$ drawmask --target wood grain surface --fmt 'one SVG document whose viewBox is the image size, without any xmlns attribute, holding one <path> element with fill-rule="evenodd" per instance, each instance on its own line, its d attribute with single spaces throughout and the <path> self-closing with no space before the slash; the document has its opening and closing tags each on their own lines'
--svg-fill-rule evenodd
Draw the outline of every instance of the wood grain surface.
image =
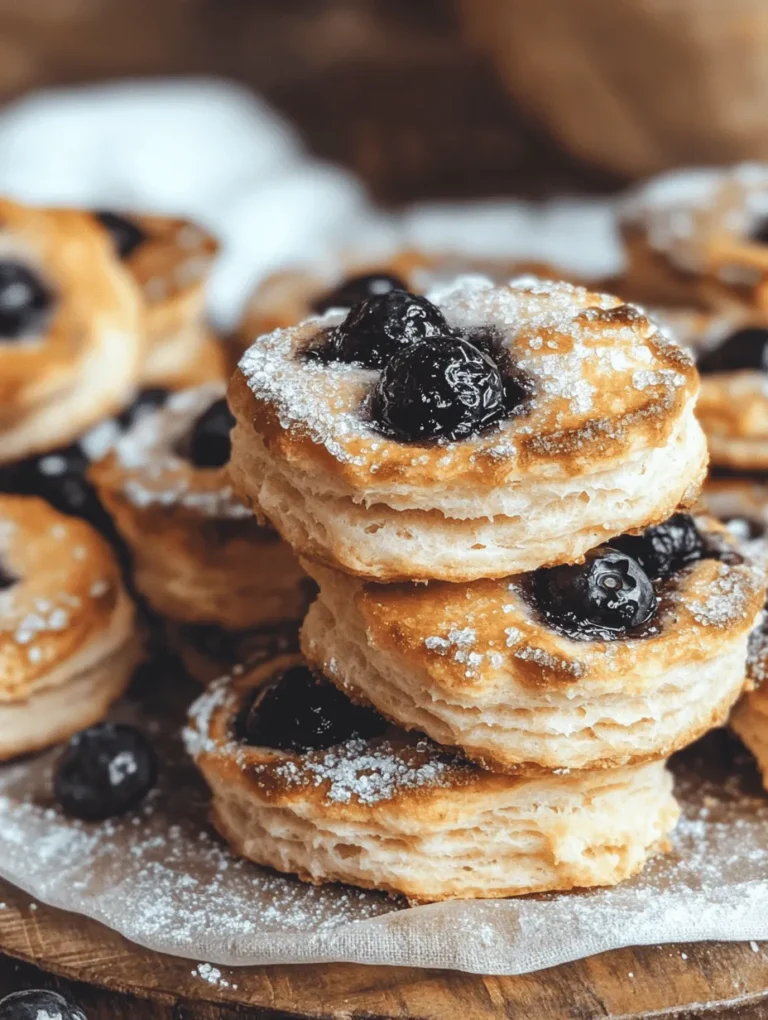
<svg viewBox="0 0 768 1020">
<path fill-rule="evenodd" d="M 91 1020 L 216 1020 L 227 1018 L 341 1020 L 407 1018 L 411 1020 L 523 1020 L 584 1020 L 604 1017 L 613 1020 L 709 1020 L 727 1018 L 759 1020 L 768 1016 L 768 943 L 673 945 L 620 950 L 533 974 L 516 977 L 485 977 L 446 971 L 337 965 L 224 968 L 217 984 L 210 984 L 197 972 L 198 963 L 144 951 L 96 923 L 36 904 L 24 893 L 0 882 L 0 995 L 27 987 L 56 987 L 78 1000 Z"/>
</svg>

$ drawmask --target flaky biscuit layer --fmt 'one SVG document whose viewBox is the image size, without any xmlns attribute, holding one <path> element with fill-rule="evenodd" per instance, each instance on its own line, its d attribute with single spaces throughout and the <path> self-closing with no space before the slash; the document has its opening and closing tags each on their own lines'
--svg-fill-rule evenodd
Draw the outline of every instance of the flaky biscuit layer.
<svg viewBox="0 0 768 1020">
<path fill-rule="evenodd" d="M 274 661 L 249 674 L 218 684 L 193 707 L 186 736 L 187 746 L 212 790 L 214 823 L 238 854 L 313 882 L 342 881 L 404 895 L 415 902 L 474 897 L 496 897 L 617 883 L 638 871 L 652 853 L 664 848 L 679 813 L 663 761 L 609 771 L 522 779 L 487 772 L 444 753 L 429 741 L 394 730 L 375 740 L 349 742 L 324 751 L 292 754 L 243 745 L 235 737 L 235 721 L 255 688 L 279 670 L 297 662 L 295 657 Z"/>
<path fill-rule="evenodd" d="M 299 553 L 362 575 L 389 581 L 407 577 L 467 580 L 571 560 L 610 535 L 662 519 L 680 502 L 694 497 L 706 465 L 705 440 L 692 414 L 699 381 L 689 356 L 663 337 L 641 312 L 614 299 L 562 283 L 526 279 L 498 288 L 481 278 L 467 277 L 432 295 L 453 327 L 495 329 L 518 367 L 529 375 L 536 393 L 527 409 L 480 435 L 458 443 L 402 444 L 377 433 L 364 419 L 364 401 L 377 372 L 347 365 L 320 365 L 302 358 L 302 347 L 323 327 L 338 321 L 334 314 L 261 338 L 244 357 L 229 389 L 229 401 L 237 419 L 230 470 L 235 488 L 247 502 L 270 518 Z"/>
</svg>

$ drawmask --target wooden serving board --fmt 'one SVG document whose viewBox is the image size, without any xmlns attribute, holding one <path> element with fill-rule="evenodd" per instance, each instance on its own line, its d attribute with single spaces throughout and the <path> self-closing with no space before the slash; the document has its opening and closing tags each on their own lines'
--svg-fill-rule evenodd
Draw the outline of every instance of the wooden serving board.
<svg viewBox="0 0 768 1020">
<path fill-rule="evenodd" d="M 408 1018 L 423 1020 L 492 1020 L 499 1018 L 542 1020 L 609 1018 L 613 1020 L 711 1020 L 717 1018 L 760 1020 L 768 1015 L 768 943 L 704 943 L 686 946 L 669 945 L 619 950 L 533 974 L 516 977 L 484 977 L 448 971 L 346 965 L 278 966 L 239 969 L 223 968 L 213 984 L 200 975 L 198 963 L 145 951 L 97 923 L 32 902 L 27 894 L 0 882 L 0 996 L 19 989 L 46 986 L 60 989 L 80 1003 L 90 1020 L 246 1020 L 338 1020 Z"/>
</svg>

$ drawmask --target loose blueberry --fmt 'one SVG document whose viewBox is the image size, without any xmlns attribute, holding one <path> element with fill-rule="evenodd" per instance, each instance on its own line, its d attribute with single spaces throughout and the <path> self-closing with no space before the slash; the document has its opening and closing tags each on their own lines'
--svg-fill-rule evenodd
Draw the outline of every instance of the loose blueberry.
<svg viewBox="0 0 768 1020">
<path fill-rule="evenodd" d="M 328 681 L 314 675 L 306 666 L 297 666 L 289 669 L 257 692 L 243 720 L 240 737 L 249 745 L 268 747 L 286 751 L 301 752 L 320 750 L 357 738 L 368 738 L 380 735 L 387 729 L 387 723 L 374 711 L 354 705 Z"/>
<path fill-rule="evenodd" d="M 346 279 L 336 288 L 317 298 L 312 304 L 312 309 L 320 315 L 331 308 L 350 308 L 361 303 L 374 296 L 386 294 L 393 290 L 408 291 L 405 283 L 397 276 L 382 272 L 370 274 L 353 276 Z"/>
<path fill-rule="evenodd" d="M 534 594 L 547 619 L 555 626 L 571 636 L 582 639 L 611 637 L 646 623 L 654 614 L 657 604 L 657 600 L 651 581 L 640 565 L 630 556 L 614 548 L 604 546 L 592 551 L 583 564 L 562 566 L 538 570 L 534 576 Z"/>
<path fill-rule="evenodd" d="M 138 806 L 155 784 L 157 776 L 157 760 L 153 749 L 146 737 L 132 726 L 103 723 L 80 732 L 73 737 L 59 760 L 54 777 L 54 794 L 64 814 L 91 822 L 121 815 Z"/>
<path fill-rule="evenodd" d="M 372 392 L 370 406 L 372 419 L 381 431 L 403 441 L 424 441 L 437 438 L 460 439 L 478 433 L 500 419 L 507 411 L 505 387 L 498 367 L 487 355 L 463 338 L 448 335 L 428 338 L 400 351 L 388 362 Z"/>
<path fill-rule="evenodd" d="M 344 320 L 330 335 L 325 345 L 316 352 L 322 359 L 353 363 L 370 368 L 381 368 L 397 352 L 424 338 L 447 334 L 450 330 L 440 310 L 425 298 L 400 290 L 392 290 L 387 293 L 375 296 L 353 307 Z"/>
<path fill-rule="evenodd" d="M 38 276 L 25 265 L 12 261 L 0 261 L 0 340 L 11 340 L 40 333 L 44 327 L 53 304 L 53 295 Z"/>
<path fill-rule="evenodd" d="M 133 220 L 111 211 L 99 211 L 94 214 L 96 218 L 109 233 L 116 251 L 121 259 L 127 258 L 147 239 L 147 235 Z"/>
<path fill-rule="evenodd" d="M 698 360 L 698 369 L 701 374 L 708 374 L 744 370 L 768 371 L 768 329 L 757 327 L 751 327 L 736 331 L 716 347 L 704 353 Z"/>
<path fill-rule="evenodd" d="M 189 437 L 187 455 L 195 466 L 201 468 L 220 468 L 229 461 L 231 450 L 230 433 L 235 421 L 224 397 L 210 406 L 196 421 Z"/>
<path fill-rule="evenodd" d="M 707 555 L 705 540 L 697 528 L 694 519 L 688 514 L 678 512 L 660 524 L 648 528 L 640 535 L 623 535 L 611 541 L 613 547 L 633 557 L 651 578 L 666 578 L 682 568 L 703 558 Z"/>
<path fill-rule="evenodd" d="M 86 1020 L 85 1013 L 75 1004 L 55 992 L 39 989 L 34 989 L 13 993 L 0 1000 L 0 1020 Z"/>
</svg>

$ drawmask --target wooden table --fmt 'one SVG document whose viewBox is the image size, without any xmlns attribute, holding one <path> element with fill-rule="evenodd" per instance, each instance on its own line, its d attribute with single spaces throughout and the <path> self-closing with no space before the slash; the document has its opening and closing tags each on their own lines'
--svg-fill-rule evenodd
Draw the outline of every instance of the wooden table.
<svg viewBox="0 0 768 1020">
<path fill-rule="evenodd" d="M 224 968 L 215 985 L 205 980 L 197 969 L 198 962 L 159 955 L 139 948 L 96 923 L 33 903 L 27 895 L 0 882 L 0 996 L 21 988 L 54 986 L 80 1002 L 90 1020 L 217 1020 L 237 1017 L 250 1020 L 418 1018 L 422 1020 L 480 1020 L 511 1018 L 523 1020 L 590 1020 L 603 1017 L 618 1020 L 710 1020 L 715 1017 L 760 1020 L 768 1015 L 768 943 L 673 945 L 620 950 L 534 974 L 512 978 L 484 977 L 447 971 L 344 965 L 280 966 L 240 969 Z"/>
</svg>

